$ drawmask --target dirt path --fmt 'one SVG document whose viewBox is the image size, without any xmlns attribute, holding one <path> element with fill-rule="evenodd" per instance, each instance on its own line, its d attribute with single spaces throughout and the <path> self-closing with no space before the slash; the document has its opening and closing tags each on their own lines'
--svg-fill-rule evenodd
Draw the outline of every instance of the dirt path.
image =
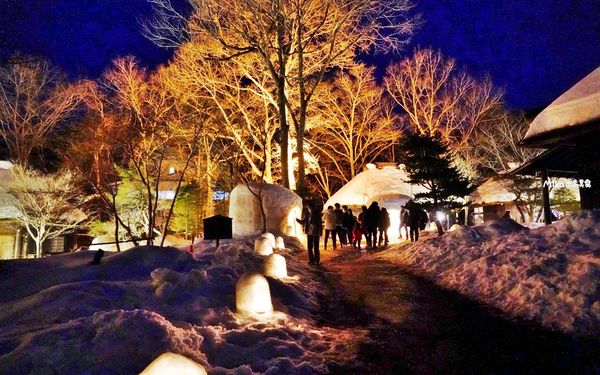
<svg viewBox="0 0 600 375">
<path fill-rule="evenodd" d="M 324 325 L 367 327 L 370 340 L 361 345 L 357 363 L 348 366 L 330 365 L 330 371 L 335 374 L 533 374 L 600 374 L 600 341 L 580 340 L 545 330 L 531 324 L 506 320 L 500 314 L 452 292 L 447 291 L 398 267 L 348 249 L 336 252 L 327 251 L 322 254 L 321 274 L 330 289 L 322 301 Z"/>
</svg>

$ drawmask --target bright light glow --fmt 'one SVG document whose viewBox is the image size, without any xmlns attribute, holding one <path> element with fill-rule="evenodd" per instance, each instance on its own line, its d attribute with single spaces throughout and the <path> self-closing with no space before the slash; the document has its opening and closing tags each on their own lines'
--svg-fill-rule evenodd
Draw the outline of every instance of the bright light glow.
<svg viewBox="0 0 600 375">
<path fill-rule="evenodd" d="M 264 259 L 264 274 L 273 278 L 279 279 L 287 277 L 287 272 L 286 261 L 284 257 L 278 254 L 271 254 Z"/>
<path fill-rule="evenodd" d="M 279 236 L 276 239 L 275 244 L 275 248 L 278 249 L 285 249 L 285 243 L 283 238 Z"/>
<path fill-rule="evenodd" d="M 444 212 L 440 211 L 439 211 L 437 212 L 436 213 L 436 217 L 438 221 L 443 222 L 446 220 L 446 214 Z"/>
<path fill-rule="evenodd" d="M 269 255 L 273 253 L 273 243 L 269 238 L 260 236 L 255 242 L 254 251 L 254 253 L 257 255 L 265 256 Z"/>
<path fill-rule="evenodd" d="M 246 273 L 240 277 L 236 285 L 236 309 L 239 314 L 250 316 L 270 316 L 273 311 L 269 286 L 265 277 L 258 273 Z"/>
<path fill-rule="evenodd" d="M 162 354 L 152 362 L 149 365 L 140 375 L 208 375 L 204 367 L 196 362 L 181 355 L 169 352 L 167 352 Z"/>
<path fill-rule="evenodd" d="M 271 241 L 272 247 L 275 247 L 276 242 L 275 241 L 275 237 L 272 233 L 268 232 L 264 232 L 260 237 L 269 239 Z"/>
<path fill-rule="evenodd" d="M 301 217 L 301 213 L 302 211 L 301 207 L 293 207 L 290 211 L 287 217 L 286 228 L 284 228 L 284 234 L 297 237 L 302 235 L 303 233 L 300 226 L 297 222 L 296 219 Z"/>
<path fill-rule="evenodd" d="M 388 236 L 392 242 L 393 241 L 400 237 L 399 236 L 399 228 L 401 220 L 400 219 L 400 210 L 396 209 L 388 209 L 388 211 L 390 218 L 390 227 L 388 230 Z"/>
</svg>

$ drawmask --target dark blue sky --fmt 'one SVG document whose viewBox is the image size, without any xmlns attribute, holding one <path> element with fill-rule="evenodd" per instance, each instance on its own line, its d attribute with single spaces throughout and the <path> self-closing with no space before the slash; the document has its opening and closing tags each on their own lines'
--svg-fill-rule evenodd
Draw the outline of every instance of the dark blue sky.
<svg viewBox="0 0 600 375">
<path fill-rule="evenodd" d="M 472 74 L 479 76 L 489 72 L 496 84 L 505 87 L 507 101 L 512 108 L 536 108 L 545 106 L 573 84 L 600 65 L 600 0 L 579 1 L 575 0 L 469 0 L 461 1 L 439 0 L 419 0 L 417 7 L 425 22 L 414 38 L 413 44 L 407 48 L 406 54 L 417 46 L 439 48 L 445 55 L 453 57 Z M 4 54 L 13 50 L 45 56 L 72 76 L 97 77 L 115 57 L 130 54 L 137 56 L 142 62 L 150 66 L 166 61 L 170 56 L 169 52 L 155 47 L 140 35 L 138 19 L 148 15 L 151 10 L 145 0 L 0 0 L 0 45 Z M 384 65 L 390 57 L 370 59 Z"/>
</svg>

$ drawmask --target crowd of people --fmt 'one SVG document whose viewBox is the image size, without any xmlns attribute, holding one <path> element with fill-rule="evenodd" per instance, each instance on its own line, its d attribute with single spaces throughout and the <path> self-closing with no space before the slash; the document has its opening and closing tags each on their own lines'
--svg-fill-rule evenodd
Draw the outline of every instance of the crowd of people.
<svg viewBox="0 0 600 375">
<path fill-rule="evenodd" d="M 318 265 L 320 261 L 320 238 L 324 230 L 324 243 L 323 250 L 327 250 L 328 242 L 331 242 L 333 251 L 337 249 L 339 243 L 340 247 L 350 246 L 360 251 L 365 251 L 367 247 L 373 249 L 379 246 L 385 246 L 389 244 L 388 230 L 391 224 L 390 215 L 385 207 L 380 208 L 378 202 L 372 202 L 369 207 L 361 206 L 361 212 L 356 216 L 348 206 L 337 203 L 333 206 L 328 206 L 322 217 L 321 210 L 311 202 L 307 202 L 304 206 L 301 218 L 296 220 L 303 226 L 304 232 L 307 236 L 307 245 L 310 264 Z M 400 234 L 404 228 L 407 240 L 417 241 L 419 237 L 419 231 L 424 228 L 428 220 L 427 213 L 411 200 L 402 208 L 400 215 Z M 362 240 L 364 236 L 366 244 L 365 248 L 362 247 Z"/>
</svg>

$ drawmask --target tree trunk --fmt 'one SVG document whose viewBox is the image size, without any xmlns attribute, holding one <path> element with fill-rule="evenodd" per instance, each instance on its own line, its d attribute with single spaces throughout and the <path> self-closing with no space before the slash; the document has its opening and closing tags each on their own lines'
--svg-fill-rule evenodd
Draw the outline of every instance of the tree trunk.
<svg viewBox="0 0 600 375">
<path fill-rule="evenodd" d="M 116 193 L 114 193 L 113 195 L 112 193 L 113 207 L 113 213 L 115 217 L 115 233 L 114 231 L 115 243 L 117 251 L 117 253 L 121 251 L 120 247 L 119 238 L 119 225 L 118 214 L 116 204 Z"/>
<path fill-rule="evenodd" d="M 437 217 L 437 213 L 439 209 L 438 204 L 437 196 L 437 192 L 435 189 L 431 192 L 433 193 L 434 205 L 434 212 L 433 212 L 435 220 L 434 221 L 437 229 L 438 235 L 438 236 L 442 236 L 444 233 L 443 227 L 441 223 Z"/>
<path fill-rule="evenodd" d="M 41 258 L 42 254 L 42 242 L 40 237 L 38 236 L 37 235 L 34 239 L 35 244 L 36 248 L 36 258 Z"/>
<path fill-rule="evenodd" d="M 192 158 L 195 152 L 195 146 L 193 152 L 192 150 L 187 158 L 185 165 L 178 178 L 177 184 L 174 196 L 172 200 L 166 217 L 164 221 L 162 237 L 160 244 L 160 247 L 164 247 L 164 243 L 166 239 L 167 233 L 168 233 L 169 223 L 173 214 L 176 199 L 177 199 L 185 174 L 190 164 Z"/>
<path fill-rule="evenodd" d="M 300 197 L 304 197 L 307 193 L 306 189 L 305 176 L 305 167 L 304 142 L 304 135 L 303 126 L 301 125 L 302 129 L 299 129 L 302 131 L 298 131 L 296 136 L 297 146 L 298 174 L 298 178 L 296 188 L 297 193 Z"/>
<path fill-rule="evenodd" d="M 279 114 L 280 135 L 281 163 L 282 185 L 288 189 L 290 186 L 289 175 L 288 152 L 288 145 L 289 131 L 286 113 L 286 93 L 285 86 L 286 68 L 283 53 L 280 47 L 279 52 L 279 75 L 277 81 L 277 102 Z"/>
</svg>

